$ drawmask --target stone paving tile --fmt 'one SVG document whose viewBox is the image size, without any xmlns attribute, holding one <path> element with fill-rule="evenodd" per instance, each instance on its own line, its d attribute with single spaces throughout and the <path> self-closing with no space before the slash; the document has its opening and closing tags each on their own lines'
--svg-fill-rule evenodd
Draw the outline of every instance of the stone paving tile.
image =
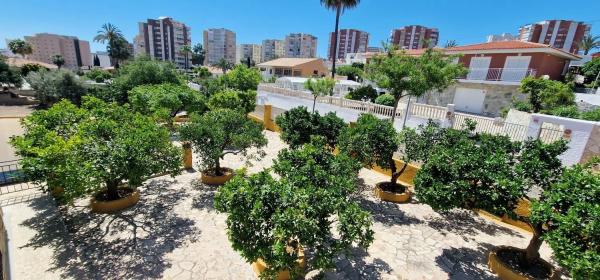
<svg viewBox="0 0 600 280">
<path fill-rule="evenodd" d="M 225 215 L 215 212 L 213 200 L 217 187 L 202 185 L 198 180 L 199 172 L 185 172 L 176 178 L 160 177 L 149 180 L 141 190 L 141 200 L 136 206 L 114 215 L 90 214 L 83 200 L 64 213 L 75 249 L 79 252 L 80 262 L 59 263 L 57 267 L 65 278 L 73 277 L 75 268 L 85 273 L 86 277 L 76 277 L 83 279 L 257 279 L 249 265 L 231 247 L 226 234 Z M 483 219 L 468 211 L 454 211 L 444 214 L 435 213 L 429 206 L 416 203 L 397 204 L 380 201 L 372 196 L 372 187 L 376 182 L 387 180 L 385 176 L 370 170 L 362 169 L 360 175 L 364 192 L 356 198 L 374 217 L 375 241 L 368 250 L 356 249 L 348 256 L 338 256 L 336 269 L 323 274 L 326 279 L 495 279 L 486 266 L 487 253 L 493 246 L 504 245 L 523 247 L 527 245 L 529 234 L 500 226 Z M 268 156 L 248 169 L 252 173 L 270 166 L 278 151 L 285 146 L 275 133 L 265 132 L 269 139 Z M 239 157 L 228 155 L 222 165 L 235 169 L 243 166 L 244 162 Z M 307 269 L 307 278 L 315 278 L 320 272 Z M 544 246 L 541 253 L 547 260 L 551 254 L 549 248 Z M 63 255 L 66 249 L 57 245 L 55 255 Z M 47 246 L 61 242 L 56 240 Z"/>
</svg>

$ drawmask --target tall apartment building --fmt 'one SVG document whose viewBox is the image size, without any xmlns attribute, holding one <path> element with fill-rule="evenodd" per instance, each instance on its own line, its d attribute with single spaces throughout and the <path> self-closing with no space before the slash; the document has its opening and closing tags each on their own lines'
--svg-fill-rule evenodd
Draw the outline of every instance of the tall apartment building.
<svg viewBox="0 0 600 280">
<path fill-rule="evenodd" d="M 303 33 L 292 33 L 286 36 L 284 46 L 284 56 L 294 58 L 315 58 L 317 51 L 317 37 L 309 34 Z"/>
<path fill-rule="evenodd" d="M 236 34 L 232 31 L 222 28 L 212 28 L 204 31 L 204 38 L 205 61 L 204 65 L 213 65 L 218 63 L 222 58 L 231 63 L 237 63 L 236 58 Z"/>
<path fill-rule="evenodd" d="M 180 48 L 185 45 L 191 45 L 191 31 L 190 27 L 169 17 L 160 17 L 157 19 L 149 19 L 145 22 L 138 23 L 139 31 L 138 35 L 134 39 L 134 55 L 144 54 L 152 58 L 164 61 L 171 61 L 178 67 L 182 68 L 186 67 L 186 56 L 180 52 Z M 187 66 L 191 65 L 191 56 L 188 56 Z"/>
<path fill-rule="evenodd" d="M 272 39 L 262 40 L 262 56 L 261 58 L 262 62 L 265 62 L 279 58 L 284 57 L 285 53 L 284 52 L 284 41 L 282 40 Z"/>
<path fill-rule="evenodd" d="M 549 45 L 555 48 L 561 49 L 568 52 L 577 53 L 579 50 L 581 42 L 585 35 L 589 34 L 591 26 L 582 22 L 580 22 L 569 20 L 546 20 L 535 23 L 521 26 L 519 32 L 519 40 L 522 41 L 540 43 Z"/>
<path fill-rule="evenodd" d="M 80 40 L 74 36 L 68 36 L 45 33 L 40 33 L 32 36 L 25 36 L 25 41 L 29 43 L 32 47 L 32 54 L 27 56 L 29 59 L 52 64 L 52 56 L 57 55 L 61 55 L 64 59 L 65 63 L 63 67 L 72 69 L 76 69 L 83 66 L 92 66 L 92 60 L 89 42 L 88 41 Z"/>
<path fill-rule="evenodd" d="M 439 37 L 439 32 L 437 28 L 429 28 L 424 26 L 416 25 L 411 25 L 398 29 L 392 30 L 390 37 L 390 42 L 393 44 L 398 46 L 402 49 L 420 49 L 426 47 L 432 47 L 437 46 Z M 425 40 L 429 41 L 431 45 L 425 46 L 424 44 Z"/>
<path fill-rule="evenodd" d="M 367 52 L 369 40 L 369 33 L 362 31 L 354 29 L 341 29 L 338 33 L 337 40 L 338 44 L 337 51 L 337 59 L 344 59 L 347 53 L 362 53 Z M 329 52 L 328 59 L 333 61 L 334 51 L 334 39 L 335 33 L 331 31 L 330 36 L 328 51 Z"/>
<path fill-rule="evenodd" d="M 501 34 L 495 34 L 489 35 L 487 36 L 487 40 L 488 44 L 490 42 L 507 41 L 510 41 L 517 40 L 518 37 L 512 34 L 508 33 L 503 33 Z"/>
<path fill-rule="evenodd" d="M 256 64 L 261 63 L 262 61 L 262 45 L 256 44 L 241 44 L 237 46 L 236 61 L 238 63 L 246 63 L 249 57 L 251 59 L 250 60 Z"/>
</svg>

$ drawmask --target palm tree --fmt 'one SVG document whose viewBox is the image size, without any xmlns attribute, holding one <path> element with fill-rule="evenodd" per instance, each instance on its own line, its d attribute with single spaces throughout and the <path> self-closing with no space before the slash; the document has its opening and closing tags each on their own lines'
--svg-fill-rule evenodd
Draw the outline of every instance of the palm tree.
<svg viewBox="0 0 600 280">
<path fill-rule="evenodd" d="M 445 45 L 445 48 L 449 48 L 456 47 L 458 45 L 456 41 L 454 40 L 448 40 Z"/>
<path fill-rule="evenodd" d="M 337 52 L 338 44 L 337 40 L 339 29 L 339 19 L 341 14 L 344 10 L 353 8 L 357 6 L 360 2 L 360 0 L 320 0 L 321 5 L 322 5 L 329 9 L 337 11 L 336 12 L 335 31 L 333 41 L 334 50 L 332 60 L 333 58 L 332 71 L 332 78 L 335 78 L 336 66 Z"/>
<path fill-rule="evenodd" d="M 198 65 L 204 65 L 205 56 L 205 52 L 201 43 L 197 43 L 193 48 L 192 59 L 192 63 Z"/>
<path fill-rule="evenodd" d="M 94 42 L 98 42 L 103 44 L 108 42 L 108 46 L 107 48 L 111 59 L 119 59 L 111 55 L 110 47 L 115 49 L 120 47 L 120 40 L 126 41 L 120 29 L 114 25 L 110 23 L 106 23 L 102 25 L 102 27 L 97 33 L 97 35 L 93 38 Z M 117 60 L 114 64 L 118 64 Z M 113 52 L 114 54 L 114 49 Z"/>
<path fill-rule="evenodd" d="M 52 63 L 56 65 L 58 68 L 59 70 L 65 63 L 65 61 L 62 55 L 58 55 L 58 54 L 51 57 Z"/>
<path fill-rule="evenodd" d="M 584 51 L 584 55 L 588 54 L 590 50 L 597 48 L 600 48 L 600 35 L 594 36 L 586 35 L 583 39 L 581 43 L 581 47 Z"/>
<path fill-rule="evenodd" d="M 188 61 L 189 54 L 192 52 L 192 48 L 188 45 L 184 45 L 180 47 L 179 52 L 181 54 L 185 56 L 185 69 L 187 70 L 189 68 Z"/>
<path fill-rule="evenodd" d="M 93 40 L 96 42 L 104 43 L 108 42 L 109 44 L 119 38 L 123 38 L 124 37 L 122 33 L 119 28 L 114 25 L 110 23 L 106 23 L 102 25 L 102 27 L 97 33 Z"/>
<path fill-rule="evenodd" d="M 33 50 L 32 46 L 27 42 L 23 40 L 19 39 L 14 39 L 16 40 L 13 40 L 8 43 L 8 47 L 13 53 L 18 54 L 25 58 L 25 55 L 31 54 Z"/>
<path fill-rule="evenodd" d="M 218 62 L 213 65 L 213 66 L 221 69 L 224 75 L 225 74 L 226 74 L 228 70 L 232 69 L 233 67 L 233 63 L 230 62 L 223 58 L 221 58 Z"/>
</svg>

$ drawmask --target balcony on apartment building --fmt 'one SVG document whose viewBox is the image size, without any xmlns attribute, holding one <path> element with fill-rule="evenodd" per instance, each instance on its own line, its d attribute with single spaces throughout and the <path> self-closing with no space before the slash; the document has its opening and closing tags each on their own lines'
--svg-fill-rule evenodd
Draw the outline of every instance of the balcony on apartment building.
<svg viewBox="0 0 600 280">
<path fill-rule="evenodd" d="M 460 78 L 460 80 L 471 81 L 487 81 L 498 82 L 519 83 L 523 79 L 530 76 L 536 76 L 537 72 L 536 69 L 528 68 L 470 68 L 468 74 Z"/>
</svg>

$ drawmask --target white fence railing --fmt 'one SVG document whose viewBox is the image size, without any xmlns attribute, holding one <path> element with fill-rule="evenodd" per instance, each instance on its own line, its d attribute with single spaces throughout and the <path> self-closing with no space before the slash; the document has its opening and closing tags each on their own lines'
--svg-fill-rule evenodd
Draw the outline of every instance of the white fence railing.
<svg viewBox="0 0 600 280">
<path fill-rule="evenodd" d="M 448 107 L 436 106 L 418 103 L 411 103 L 409 108 L 410 116 L 418 117 L 425 120 L 430 119 L 440 121 L 449 121 L 453 128 L 460 129 L 466 125 L 466 120 L 470 119 L 476 122 L 475 132 L 480 133 L 487 133 L 497 135 L 504 135 L 509 137 L 514 141 L 524 141 L 527 137 L 527 126 L 519 124 L 509 123 L 499 118 L 496 119 L 487 117 L 454 112 Z M 317 102 L 352 109 L 361 112 L 375 114 L 386 117 L 391 117 L 395 111 L 393 107 L 376 104 L 368 102 L 346 99 L 342 97 L 325 96 L 317 98 Z M 310 92 L 293 90 L 282 88 L 267 84 L 260 84 L 258 90 L 311 100 L 313 100 L 313 96 Z M 562 138 L 565 133 L 560 129 L 547 127 L 543 127 L 539 136 L 541 140 L 547 143 L 555 141 Z M 402 118 L 406 107 L 406 103 L 400 103 L 396 111 L 396 119 Z"/>
<path fill-rule="evenodd" d="M 371 113 L 387 117 L 391 117 L 394 113 L 394 108 L 390 106 L 381 105 L 369 102 L 346 99 L 342 97 L 325 96 L 323 97 L 318 97 L 316 102 L 329 104 L 351 109 L 367 113 Z M 446 107 L 436 106 L 418 103 L 412 103 L 410 109 L 412 114 L 427 119 L 443 119 L 446 113 Z M 313 100 L 313 97 L 311 93 L 307 91 L 301 91 L 277 87 L 277 86 L 265 84 L 261 84 L 257 87 L 259 91 L 267 91 L 267 92 L 280 94 L 286 96 L 296 97 L 304 99 Z M 396 117 L 402 117 L 406 107 L 406 103 L 400 103 L 396 111 Z"/>
<path fill-rule="evenodd" d="M 468 80 L 496 81 L 519 82 L 526 77 L 536 75 L 536 69 L 528 68 L 470 68 L 466 78 Z"/>
</svg>

